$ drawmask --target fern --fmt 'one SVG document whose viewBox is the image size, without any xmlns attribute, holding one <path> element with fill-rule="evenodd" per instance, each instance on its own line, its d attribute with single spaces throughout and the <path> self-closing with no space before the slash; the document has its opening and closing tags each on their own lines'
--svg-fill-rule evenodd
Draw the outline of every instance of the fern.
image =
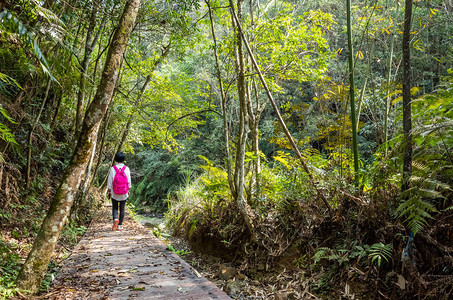
<svg viewBox="0 0 453 300">
<path fill-rule="evenodd" d="M 319 247 L 316 252 L 313 256 L 314 263 L 315 265 L 321 261 L 322 259 L 327 257 L 328 255 L 326 254 L 330 252 L 333 250 L 327 247 Z"/>
<path fill-rule="evenodd" d="M 408 228 L 415 234 L 423 229 L 426 224 L 427 226 L 427 219 L 432 219 L 431 213 L 436 212 L 436 208 L 430 203 L 427 201 L 425 201 L 420 197 L 416 195 L 408 199 L 400 204 L 396 211 L 397 215 L 401 217 L 406 217 L 405 222 L 407 222 Z"/>
<path fill-rule="evenodd" d="M 371 263 L 374 263 L 376 260 L 379 268 L 381 265 L 382 260 L 386 260 L 384 261 L 388 262 L 392 256 L 392 245 L 390 244 L 385 245 L 381 242 L 379 243 L 373 244 L 368 251 L 369 253 L 368 255 L 371 259 Z"/>
<path fill-rule="evenodd" d="M 28 50 L 32 50 L 31 51 L 37 59 L 44 73 L 48 75 L 53 81 L 57 81 L 54 77 L 49 70 L 49 66 L 47 61 L 43 54 L 42 54 L 41 50 L 33 36 L 33 34 L 27 30 L 23 23 L 10 12 L 5 9 L 0 13 L 0 28 L 6 29 L 6 34 L 10 33 L 18 34 Z"/>
</svg>

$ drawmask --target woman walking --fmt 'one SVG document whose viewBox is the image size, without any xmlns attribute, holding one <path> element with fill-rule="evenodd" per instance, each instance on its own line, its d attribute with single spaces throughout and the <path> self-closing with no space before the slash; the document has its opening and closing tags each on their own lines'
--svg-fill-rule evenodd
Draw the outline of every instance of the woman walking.
<svg viewBox="0 0 453 300">
<path fill-rule="evenodd" d="M 123 152 L 117 152 L 114 159 L 115 163 L 114 166 L 110 168 L 107 185 L 109 198 L 111 198 L 112 202 L 112 209 L 113 225 L 112 230 L 123 230 L 122 224 L 124 219 L 125 211 L 125 207 L 126 201 L 130 194 L 131 182 L 130 169 L 124 164 L 125 156 Z"/>
</svg>

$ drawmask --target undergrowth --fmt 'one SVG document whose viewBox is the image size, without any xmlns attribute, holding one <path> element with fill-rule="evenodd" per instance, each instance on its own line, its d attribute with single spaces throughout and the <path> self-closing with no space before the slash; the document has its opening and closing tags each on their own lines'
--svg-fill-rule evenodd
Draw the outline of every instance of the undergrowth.
<svg viewBox="0 0 453 300">
<path fill-rule="evenodd" d="M 400 193 L 402 134 L 388 142 L 389 152 L 386 157 L 384 146 L 378 148 L 366 165 L 362 165 L 359 187 L 352 185 L 352 156 L 347 152 L 337 153 L 341 163 L 326 158 L 314 149 L 307 148 L 302 152 L 319 186 L 328 197 L 329 204 L 336 213 L 330 217 L 323 204 L 318 200 L 314 189 L 297 160 L 288 152 L 278 152 L 271 162 L 263 162 L 259 176 L 260 188 L 256 189 L 254 176 L 251 171 L 246 174 L 244 191 L 253 217 L 253 224 L 256 231 L 253 239 L 242 218 L 235 200 L 230 191 L 226 171 L 203 157 L 205 163 L 199 167 L 205 172 L 189 180 L 178 190 L 169 196 L 169 208 L 165 218 L 176 235 L 185 237 L 195 247 L 227 258 L 252 279 L 266 282 L 265 278 L 281 274 L 294 275 L 294 286 L 328 297 L 340 294 L 346 297 L 385 298 L 391 295 L 398 298 L 431 297 L 447 298 L 453 291 L 452 245 L 453 231 L 448 224 L 453 224 L 453 163 L 451 154 L 453 143 L 453 113 L 450 87 L 440 91 L 435 95 L 426 95 L 414 102 L 413 111 L 417 116 L 413 131 L 414 151 L 410 189 Z M 245 170 L 251 170 L 252 157 Z"/>
</svg>

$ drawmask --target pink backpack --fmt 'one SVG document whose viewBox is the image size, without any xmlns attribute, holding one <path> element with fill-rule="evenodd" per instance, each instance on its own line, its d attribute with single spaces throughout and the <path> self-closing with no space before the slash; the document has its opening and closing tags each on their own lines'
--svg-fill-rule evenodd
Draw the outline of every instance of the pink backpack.
<svg viewBox="0 0 453 300">
<path fill-rule="evenodd" d="M 128 179 L 125 173 L 126 166 L 125 166 L 120 170 L 116 167 L 118 166 L 113 166 L 116 172 L 113 182 L 113 192 L 118 195 L 123 195 L 128 193 L 129 191 L 129 186 Z"/>
</svg>

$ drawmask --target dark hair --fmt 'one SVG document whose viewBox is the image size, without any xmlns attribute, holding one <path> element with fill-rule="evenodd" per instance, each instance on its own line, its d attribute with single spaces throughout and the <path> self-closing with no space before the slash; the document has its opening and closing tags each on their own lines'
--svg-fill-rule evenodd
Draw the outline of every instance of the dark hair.
<svg viewBox="0 0 453 300">
<path fill-rule="evenodd" d="M 125 158 L 125 154 L 121 152 L 120 152 L 116 153 L 116 154 L 114 158 L 115 162 L 121 163 L 124 162 Z"/>
</svg>

